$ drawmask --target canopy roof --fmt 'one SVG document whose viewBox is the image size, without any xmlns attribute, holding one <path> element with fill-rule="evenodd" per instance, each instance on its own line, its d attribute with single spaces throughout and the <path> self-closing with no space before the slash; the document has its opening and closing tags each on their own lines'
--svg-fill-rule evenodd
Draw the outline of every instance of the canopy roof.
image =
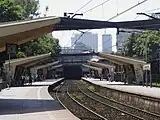
<svg viewBox="0 0 160 120">
<path fill-rule="evenodd" d="M 37 38 L 45 34 L 50 33 L 53 31 L 68 30 L 72 30 L 91 29 L 112 28 L 116 28 L 135 29 L 145 29 L 156 30 L 160 28 L 160 20 L 157 19 L 153 20 L 148 20 L 130 21 L 116 22 L 102 21 L 94 20 L 80 19 L 76 19 L 61 17 L 56 17 L 52 16 L 50 17 L 46 17 L 30 20 L 21 21 L 2 23 L 0 25 L 0 52 L 5 51 L 6 49 L 6 45 L 7 43 L 20 45 L 29 41 Z"/>
<path fill-rule="evenodd" d="M 104 68 L 115 68 L 115 66 L 113 65 L 100 63 L 96 62 L 88 61 L 89 64 L 97 67 Z"/>
<path fill-rule="evenodd" d="M 130 64 L 137 64 L 142 65 L 142 66 L 146 64 L 146 62 L 141 60 L 134 59 L 126 57 L 115 55 L 104 53 L 98 53 L 97 55 L 100 57 L 104 58 L 108 60 L 112 61 L 112 62 L 117 64 L 117 62 L 123 64 L 121 65 Z"/>
<path fill-rule="evenodd" d="M 33 65 L 40 62 L 45 60 L 51 57 L 49 56 L 51 55 L 50 52 L 49 54 L 45 54 L 34 56 L 24 58 L 14 59 L 10 60 L 10 65 L 15 65 L 13 66 L 22 65 L 32 65 L 33 63 Z M 7 60 L 4 64 L 5 66 L 9 66 L 9 60 Z"/>
<path fill-rule="evenodd" d="M 82 64 L 82 66 L 88 68 L 100 71 L 102 71 L 102 68 L 100 68 L 88 65 L 84 64 Z"/>
</svg>

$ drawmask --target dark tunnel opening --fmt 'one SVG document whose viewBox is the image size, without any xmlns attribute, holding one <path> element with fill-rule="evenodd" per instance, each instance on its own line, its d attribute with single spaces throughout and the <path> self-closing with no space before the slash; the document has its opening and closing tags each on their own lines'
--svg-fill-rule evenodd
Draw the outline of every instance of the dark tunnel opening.
<svg viewBox="0 0 160 120">
<path fill-rule="evenodd" d="M 82 70 L 81 65 L 65 65 L 63 66 L 64 78 L 67 79 L 78 79 L 76 80 L 81 79 L 82 75 Z"/>
</svg>

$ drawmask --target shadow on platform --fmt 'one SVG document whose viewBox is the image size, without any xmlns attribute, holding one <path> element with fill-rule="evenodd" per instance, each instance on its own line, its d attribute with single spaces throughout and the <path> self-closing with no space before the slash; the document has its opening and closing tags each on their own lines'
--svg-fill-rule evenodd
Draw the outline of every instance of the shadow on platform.
<svg viewBox="0 0 160 120">
<path fill-rule="evenodd" d="M 33 113 L 39 112 L 52 111 L 65 109 L 57 102 L 59 101 L 53 100 L 47 100 L 31 99 L 0 99 L 0 115 L 18 114 Z"/>
</svg>

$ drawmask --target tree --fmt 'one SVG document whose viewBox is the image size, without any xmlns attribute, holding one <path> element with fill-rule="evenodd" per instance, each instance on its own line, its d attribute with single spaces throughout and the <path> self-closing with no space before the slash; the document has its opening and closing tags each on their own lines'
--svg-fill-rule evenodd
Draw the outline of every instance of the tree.
<svg viewBox="0 0 160 120">
<path fill-rule="evenodd" d="M 134 48 L 135 42 L 137 35 L 133 33 L 132 33 L 130 37 L 126 43 L 124 47 L 124 50 L 123 50 L 127 56 L 128 56 L 132 57 L 134 54 Z"/>
<path fill-rule="evenodd" d="M 37 0 L 14 0 L 16 5 L 20 5 L 23 9 L 23 13 L 22 14 L 25 19 L 31 18 L 31 19 L 38 16 L 39 15 L 41 14 L 38 12 L 39 6 L 39 1 Z"/>
<path fill-rule="evenodd" d="M 52 56 L 55 55 L 59 54 L 61 52 L 61 48 L 59 44 L 59 40 L 57 39 L 56 38 L 53 42 L 53 47 L 52 45 L 53 49 L 52 52 Z"/>
<path fill-rule="evenodd" d="M 51 53 L 55 55 L 55 54 L 59 54 L 60 50 L 59 40 L 54 38 L 50 35 L 49 34 L 44 36 L 43 36 L 38 39 L 39 40 L 34 40 L 24 44 L 20 49 L 25 52 L 27 56 L 36 55 L 42 54 Z"/>
<path fill-rule="evenodd" d="M 0 22 L 5 22 L 14 21 L 28 19 L 32 19 L 33 17 L 37 17 L 40 13 L 38 12 L 39 6 L 39 1 L 33 0 L 0 0 Z"/>
<path fill-rule="evenodd" d="M 0 0 L 0 22 L 6 22 L 11 21 L 22 20 L 24 19 L 23 14 L 23 10 L 22 6 L 21 6 L 17 4 L 14 4 L 16 3 L 12 0 Z"/>
<path fill-rule="evenodd" d="M 39 6 L 39 1 L 37 0 L 0 0 L 0 21 L 3 22 L 13 21 L 20 20 L 31 19 L 36 17 L 41 14 L 38 12 Z M 29 42 L 19 46 L 20 49 L 17 52 L 17 57 L 24 57 L 30 55 L 34 55 L 47 53 L 51 52 L 54 54 L 58 54 L 60 50 L 59 42 L 58 39 L 53 38 L 51 35 L 46 35 L 39 38 L 37 39 L 39 40 L 33 40 Z M 48 6 L 46 6 L 46 12 L 49 10 Z"/>
<path fill-rule="evenodd" d="M 133 57 L 131 56 L 136 55 L 138 57 L 143 57 L 147 55 L 148 60 L 149 59 L 152 59 L 153 58 L 158 47 L 160 43 L 160 31 L 144 31 L 146 32 L 135 34 L 136 35 L 131 35 L 131 36 L 128 41 L 126 45 L 125 46 L 125 50 L 124 50 L 126 54 L 127 55 Z"/>
</svg>

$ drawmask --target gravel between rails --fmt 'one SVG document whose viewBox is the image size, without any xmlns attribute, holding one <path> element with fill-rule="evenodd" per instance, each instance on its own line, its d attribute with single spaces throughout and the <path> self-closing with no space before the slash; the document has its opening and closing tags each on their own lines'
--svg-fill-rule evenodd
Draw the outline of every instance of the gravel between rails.
<svg viewBox="0 0 160 120">
<path fill-rule="evenodd" d="M 126 104 L 123 103 L 108 97 L 96 92 L 94 92 L 88 88 L 86 87 L 89 87 L 85 84 L 88 84 L 81 81 L 77 81 L 77 83 L 81 88 L 81 89 L 89 95 L 103 102 L 111 105 L 127 112 L 132 114 L 136 116 L 138 116 L 143 119 L 148 120 L 160 120 L 160 115 L 153 113 L 137 108 L 137 107 Z"/>
<path fill-rule="evenodd" d="M 64 106 L 76 116 L 82 120 L 107 120 L 100 117 L 95 114 L 94 114 L 90 111 L 85 108 L 79 104 L 78 103 L 72 96 L 72 95 L 69 94 L 68 89 L 71 86 L 68 84 L 71 84 L 67 81 L 65 81 L 65 83 L 61 85 L 56 88 L 53 88 L 51 92 L 50 90 L 50 93 L 53 98 L 57 98 L 57 101 L 58 99 L 60 103 L 64 105 L 62 106 Z"/>
</svg>

